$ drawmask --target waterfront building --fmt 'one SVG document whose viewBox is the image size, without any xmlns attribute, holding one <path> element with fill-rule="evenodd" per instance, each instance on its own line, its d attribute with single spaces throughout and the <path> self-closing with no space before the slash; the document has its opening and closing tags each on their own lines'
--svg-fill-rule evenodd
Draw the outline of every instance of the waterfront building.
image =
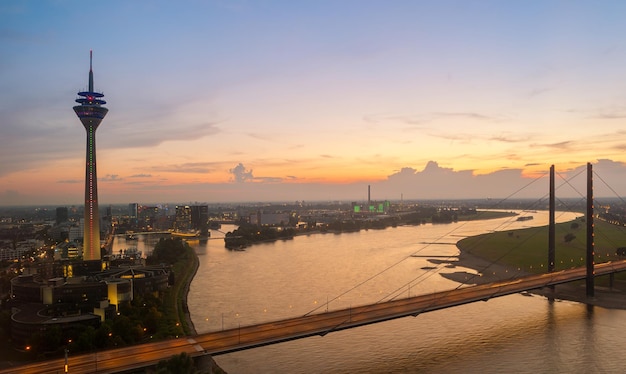
<svg viewBox="0 0 626 374">
<path fill-rule="evenodd" d="M 92 66 L 92 54 L 90 50 L 90 65 L 88 87 L 87 91 L 78 92 L 79 99 L 74 100 L 81 105 L 72 107 L 84 126 L 87 135 L 86 148 L 85 193 L 85 199 L 83 249 L 83 257 L 85 261 L 101 261 L 100 240 L 100 221 L 98 206 L 98 197 L 96 163 L 96 141 L 95 134 L 98 127 L 109 110 L 102 106 L 107 102 L 102 100 L 103 94 L 94 91 L 93 73 Z"/>
<path fill-rule="evenodd" d="M 191 225 L 193 229 L 200 230 L 206 230 L 208 223 L 209 216 L 208 211 L 208 205 L 196 205 L 191 207 Z"/>
<path fill-rule="evenodd" d="M 290 213 L 286 212 L 282 212 L 268 213 L 259 210 L 255 213 L 249 215 L 249 223 L 252 224 L 262 226 L 285 226 L 289 224 L 290 220 Z"/>
<path fill-rule="evenodd" d="M 192 211 L 190 206 L 176 206 L 176 213 L 174 225 L 174 229 L 180 231 L 192 230 Z"/>
</svg>

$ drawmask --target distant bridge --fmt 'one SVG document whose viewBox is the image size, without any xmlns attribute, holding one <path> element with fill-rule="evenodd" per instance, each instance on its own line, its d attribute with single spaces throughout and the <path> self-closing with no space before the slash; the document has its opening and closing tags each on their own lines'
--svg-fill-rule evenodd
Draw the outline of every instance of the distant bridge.
<svg viewBox="0 0 626 374">
<path fill-rule="evenodd" d="M 116 234 L 122 236 L 127 235 L 125 236 L 132 235 L 151 235 L 166 234 L 170 234 L 173 232 L 169 231 L 152 231 L 136 232 L 132 231 L 134 232 L 128 232 L 124 234 Z"/>
<path fill-rule="evenodd" d="M 127 236 L 132 235 L 130 236 L 149 235 L 168 235 L 177 236 L 177 234 L 171 231 L 145 231 L 143 232 L 135 232 L 123 234 L 115 234 L 121 236 Z M 205 237 L 196 236 L 190 235 L 181 235 L 180 238 L 187 240 L 215 240 L 219 239 L 223 240 L 223 237 L 219 237 L 213 238 L 209 236 Z M 215 230 L 218 231 L 220 230 Z"/>
<path fill-rule="evenodd" d="M 93 353 L 73 355 L 67 359 L 71 373 L 120 373 L 154 365 L 160 361 L 184 352 L 193 357 L 208 355 L 218 355 L 317 335 L 322 336 L 332 332 L 409 316 L 416 316 L 420 314 L 479 301 L 487 301 L 493 298 L 579 280 L 586 279 L 588 271 L 584 266 L 561 271 L 528 276 L 485 284 L 461 287 L 456 289 L 338 310 L 252 325 L 180 338 Z M 62 372 L 65 362 L 63 358 L 2 370 L 0 373 L 39 373 Z M 626 260 L 595 264 L 595 276 L 608 275 L 626 270 Z"/>
</svg>

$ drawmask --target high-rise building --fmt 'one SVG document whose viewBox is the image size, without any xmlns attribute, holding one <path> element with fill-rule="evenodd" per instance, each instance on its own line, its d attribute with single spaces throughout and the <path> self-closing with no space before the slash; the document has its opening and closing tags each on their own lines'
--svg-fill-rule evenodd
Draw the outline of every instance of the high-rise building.
<svg viewBox="0 0 626 374">
<path fill-rule="evenodd" d="M 193 229 L 206 231 L 208 227 L 208 220 L 209 216 L 208 211 L 208 205 L 198 205 L 194 206 L 191 206 L 191 224 Z"/>
<path fill-rule="evenodd" d="M 58 225 L 64 222 L 67 222 L 69 217 L 68 212 L 68 208 L 66 207 L 57 207 L 56 210 L 56 218 L 55 222 L 57 226 Z"/>
<path fill-rule="evenodd" d="M 103 94 L 94 91 L 92 64 L 92 53 L 90 50 L 90 65 L 88 87 L 87 91 L 78 92 L 79 99 L 74 100 L 81 105 L 73 106 L 75 112 L 81 121 L 86 130 L 87 135 L 86 150 L 85 198 L 83 252 L 83 260 L 88 261 L 101 260 L 100 241 L 100 221 L 98 206 L 98 198 L 96 164 L 96 143 L 95 132 L 108 111 L 108 109 L 101 106 L 107 103 L 102 98 Z"/>
<path fill-rule="evenodd" d="M 176 230 L 183 231 L 192 229 L 192 211 L 190 206 L 176 206 L 176 214 L 175 219 L 174 226 Z"/>
<path fill-rule="evenodd" d="M 136 203 L 130 203 L 128 206 L 128 212 L 129 218 L 133 219 L 137 219 L 139 215 L 138 213 L 139 207 L 140 206 Z"/>
</svg>

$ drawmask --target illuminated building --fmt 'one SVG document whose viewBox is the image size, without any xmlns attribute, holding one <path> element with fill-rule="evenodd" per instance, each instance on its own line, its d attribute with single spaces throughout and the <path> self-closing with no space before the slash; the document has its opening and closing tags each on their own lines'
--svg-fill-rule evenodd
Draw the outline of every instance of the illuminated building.
<svg viewBox="0 0 626 374">
<path fill-rule="evenodd" d="M 87 135 L 86 154 L 85 195 L 84 229 L 83 244 L 83 260 L 88 261 L 97 261 L 101 260 L 100 242 L 100 221 L 98 206 L 97 174 L 96 169 L 96 145 L 95 132 L 108 111 L 108 109 L 101 106 L 107 103 L 101 99 L 105 95 L 94 91 L 92 64 L 92 54 L 90 50 L 90 64 L 88 90 L 77 93 L 81 97 L 75 100 L 79 105 L 72 107 L 81 121 L 86 130 Z"/>
<path fill-rule="evenodd" d="M 192 228 L 192 211 L 190 206 L 176 206 L 176 213 L 174 225 L 175 229 L 180 231 L 191 230 Z"/>
</svg>

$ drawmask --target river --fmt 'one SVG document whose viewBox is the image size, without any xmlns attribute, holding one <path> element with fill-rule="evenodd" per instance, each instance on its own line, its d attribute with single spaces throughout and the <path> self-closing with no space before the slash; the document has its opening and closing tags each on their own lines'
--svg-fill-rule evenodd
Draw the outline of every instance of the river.
<svg viewBox="0 0 626 374">
<path fill-rule="evenodd" d="M 566 301 L 551 302 L 542 297 L 516 294 L 490 300 L 328 334 L 214 357 L 218 364 L 230 374 L 245 373 L 532 373 L 603 373 L 624 372 L 626 365 L 620 359 L 626 343 L 626 311 L 604 309 Z M 192 319 L 198 333 L 217 330 L 369 303 L 396 297 L 403 297 L 455 288 L 458 284 L 443 277 L 440 273 L 474 270 L 431 262 L 429 257 L 459 255 L 455 243 L 461 238 L 482 233 L 547 224 L 547 212 L 533 212 L 534 220 L 517 221 L 513 218 L 436 225 L 406 226 L 341 234 L 314 234 L 283 241 L 255 245 L 239 252 L 225 250 L 223 240 L 210 240 L 205 244 L 191 242 L 200 258 L 200 269 L 191 284 L 188 301 Z M 558 213 L 558 221 L 568 221 L 575 215 Z M 231 231 L 235 227 L 223 226 L 222 231 Z M 220 237 L 220 233 L 213 230 L 212 238 Z"/>
</svg>

